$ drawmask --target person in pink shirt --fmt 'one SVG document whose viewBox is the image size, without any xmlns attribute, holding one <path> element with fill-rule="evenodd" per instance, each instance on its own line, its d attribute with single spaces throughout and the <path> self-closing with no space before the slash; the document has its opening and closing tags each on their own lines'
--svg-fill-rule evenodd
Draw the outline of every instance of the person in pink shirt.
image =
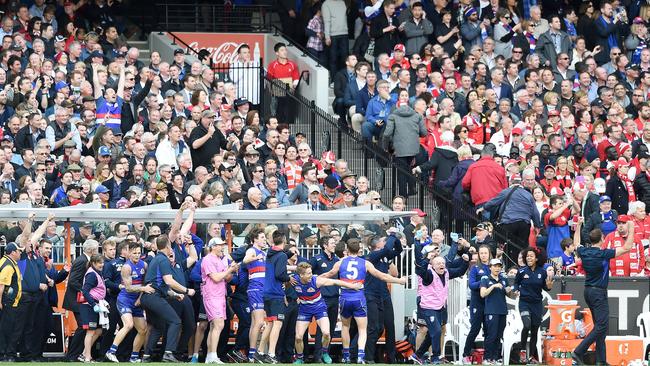
<svg viewBox="0 0 650 366">
<path fill-rule="evenodd" d="M 214 237 L 208 244 L 209 253 L 202 259 L 201 268 L 201 291 L 203 295 L 203 300 L 208 319 L 211 325 L 207 340 L 207 345 L 208 351 L 205 362 L 222 364 L 216 353 L 219 337 L 224 327 L 224 322 L 226 318 L 226 287 L 227 283 L 231 278 L 233 273 L 237 271 L 239 265 L 236 263 L 228 264 L 229 260 L 225 247 L 225 242 L 219 237 Z"/>
</svg>

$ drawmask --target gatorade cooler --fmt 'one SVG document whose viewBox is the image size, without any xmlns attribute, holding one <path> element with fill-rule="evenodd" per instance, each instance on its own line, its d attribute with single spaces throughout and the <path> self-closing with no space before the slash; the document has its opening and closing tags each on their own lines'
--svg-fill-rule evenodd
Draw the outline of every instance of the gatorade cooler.
<svg viewBox="0 0 650 366">
<path fill-rule="evenodd" d="M 572 366 L 572 351 L 580 344 L 581 340 L 579 339 L 548 339 L 543 341 L 544 357 L 544 364 L 556 366 Z"/>
<path fill-rule="evenodd" d="M 578 336 L 574 323 L 575 316 L 575 312 L 579 307 L 576 300 L 572 300 L 572 294 L 557 294 L 557 300 L 549 300 L 547 307 L 550 312 L 550 323 L 547 335 L 555 338 L 556 339 L 576 339 Z"/>
<path fill-rule="evenodd" d="M 608 336 L 606 339 L 607 353 L 606 358 L 608 364 L 613 365 L 627 366 L 634 363 L 634 361 L 643 361 L 644 359 L 643 338 L 636 336 Z"/>
<path fill-rule="evenodd" d="M 477 365 L 482 365 L 483 361 L 484 353 L 484 349 L 474 349 L 472 355 L 471 354 L 472 364 Z"/>
</svg>

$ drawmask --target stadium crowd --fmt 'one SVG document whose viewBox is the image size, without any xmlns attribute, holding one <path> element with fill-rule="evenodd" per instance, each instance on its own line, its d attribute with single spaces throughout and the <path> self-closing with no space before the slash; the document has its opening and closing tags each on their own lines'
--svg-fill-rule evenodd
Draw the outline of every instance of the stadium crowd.
<svg viewBox="0 0 650 366">
<path fill-rule="evenodd" d="M 218 223 L 198 224 L 192 219 L 196 209 L 236 203 L 241 210 L 262 210 L 304 203 L 313 212 L 382 203 L 380 192 L 370 190 L 369 179 L 352 171 L 344 156 L 311 150 L 305 134 L 292 131 L 293 117 L 286 99 L 276 95 L 272 116 L 261 115 L 260 82 L 251 50 L 245 43 L 238 48 L 236 65 L 227 73 L 213 71 L 208 57 L 189 64 L 182 48 L 166 61 L 154 49 L 148 62 L 139 61 L 139 49 L 128 46 L 119 0 L 69 1 L 51 4 L 36 0 L 28 5 L 14 2 L 2 6 L 0 65 L 0 128 L 0 204 L 29 201 L 33 207 L 66 207 L 92 202 L 118 209 L 168 202 L 178 213 L 174 223 L 81 222 L 71 225 L 75 260 L 64 265 L 62 223 L 53 215 L 41 223 L 30 219 L 0 223 L 4 256 L 0 262 L 0 355 L 6 361 L 40 361 L 58 298 L 56 284 L 67 281 L 62 307 L 74 315 L 78 328 L 69 340 L 67 359 L 145 362 L 152 360 L 206 362 L 304 363 L 307 350 L 315 362 L 389 362 L 402 358 L 420 364 L 426 357 L 433 363 L 446 362 L 442 346 L 450 279 L 468 274 L 473 337 L 484 327 L 487 365 L 502 362 L 500 346 L 505 324 L 506 296 L 519 297 L 519 310 L 525 312 L 520 362 L 539 362 L 534 345 L 541 320 L 541 294 L 559 274 L 583 275 L 590 264 L 581 262 L 581 243 L 609 249 L 610 267 L 600 270 L 615 276 L 650 276 L 650 200 L 650 52 L 646 25 L 650 6 L 636 2 L 583 2 L 576 9 L 564 3 L 517 0 L 449 3 L 445 0 L 400 2 L 378 1 L 352 8 L 341 0 L 318 2 L 280 1 L 280 18 L 287 33 L 304 41 L 312 54 L 329 67 L 340 127 L 359 131 L 372 152 L 376 141 L 408 174 L 399 174 L 399 195 L 384 203 L 396 211 L 412 210 L 416 214 L 381 225 L 232 225 L 233 235 L 245 237 L 244 244 L 227 251 L 225 227 Z M 418 290 L 418 336 L 413 349 L 396 347 L 392 304 L 387 283 L 404 284 L 409 274 L 395 264 L 404 248 L 414 250 Z M 469 223 L 477 234 L 470 238 L 424 225 L 427 213 L 407 205 L 419 179 L 451 199 L 454 207 L 442 221 L 452 220 L 456 233 Z M 277 43 L 266 75 L 295 88 L 300 77 L 296 63 L 288 59 L 286 45 Z M 342 326 L 340 355 L 329 348 L 339 316 Z M 311 350 L 302 337 L 314 317 L 319 325 Z M 229 346 L 230 320 L 237 316 L 234 346 Z M 464 362 L 471 362 L 472 336 L 463 351 Z M 376 343 L 385 330 L 386 345 L 381 352 Z M 355 40 L 350 54 L 349 35 Z"/>
</svg>

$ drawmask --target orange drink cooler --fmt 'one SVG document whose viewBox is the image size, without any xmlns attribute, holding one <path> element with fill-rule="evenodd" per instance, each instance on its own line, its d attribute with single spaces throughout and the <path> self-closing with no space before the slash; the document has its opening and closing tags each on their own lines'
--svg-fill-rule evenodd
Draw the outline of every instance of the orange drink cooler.
<svg viewBox="0 0 650 366">
<path fill-rule="evenodd" d="M 547 307 L 550 312 L 550 323 L 547 335 L 555 338 L 556 339 L 578 339 L 578 334 L 574 324 L 575 316 L 575 312 L 579 307 L 576 300 L 571 300 L 571 294 L 558 294 L 558 300 L 549 300 Z"/>
<path fill-rule="evenodd" d="M 572 354 L 574 349 L 579 345 L 582 340 L 580 339 L 548 339 L 543 341 L 544 357 L 544 363 L 548 365 L 557 366 L 572 366 Z"/>
<path fill-rule="evenodd" d="M 629 365 L 632 361 L 644 359 L 643 339 L 637 336 L 608 336 L 606 339 L 607 352 L 606 359 L 608 364 L 613 365 L 625 366 Z"/>
</svg>

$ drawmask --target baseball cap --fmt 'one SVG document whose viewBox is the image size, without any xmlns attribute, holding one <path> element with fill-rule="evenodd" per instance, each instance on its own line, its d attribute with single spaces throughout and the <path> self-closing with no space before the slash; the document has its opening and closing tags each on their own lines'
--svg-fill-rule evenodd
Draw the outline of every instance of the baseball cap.
<svg viewBox="0 0 650 366">
<path fill-rule="evenodd" d="M 311 185 L 310 187 L 309 185 L 308 191 L 310 194 L 316 192 L 320 193 L 320 187 L 316 185 Z"/>
<path fill-rule="evenodd" d="M 98 150 L 98 155 L 101 156 L 110 156 L 111 154 L 110 149 L 106 146 L 100 146 Z"/>
<path fill-rule="evenodd" d="M 65 41 L 65 37 L 61 35 L 57 35 L 55 38 L 55 42 L 63 42 Z"/>
<path fill-rule="evenodd" d="M 234 103 L 233 103 L 235 107 L 238 107 L 244 105 L 249 104 L 249 101 L 245 98 L 241 97 L 243 98 L 239 98 L 235 99 Z"/>
<path fill-rule="evenodd" d="M 514 159 L 510 159 L 506 161 L 505 166 L 506 170 L 510 165 L 514 165 L 518 164 L 517 160 Z"/>
<path fill-rule="evenodd" d="M 396 44 L 394 47 L 393 51 L 397 52 L 397 51 L 401 52 L 405 52 L 405 47 L 404 45 L 400 43 L 401 44 Z"/>
<path fill-rule="evenodd" d="M 88 221 L 86 221 L 80 226 L 83 227 L 91 227 L 93 226 L 92 222 Z"/>
<path fill-rule="evenodd" d="M 427 213 L 418 208 L 412 210 L 411 211 L 415 212 L 417 216 L 422 217 L 426 217 L 427 215 Z"/>
<path fill-rule="evenodd" d="M 82 102 L 93 102 L 94 104 L 95 100 L 92 96 L 86 96 L 82 97 Z"/>
<path fill-rule="evenodd" d="M 10 254 L 17 250 L 23 250 L 23 248 L 18 247 L 18 246 L 15 242 L 11 242 L 7 244 L 5 248 L 5 254 Z"/>
<path fill-rule="evenodd" d="M 115 127 L 111 128 L 111 129 L 113 133 L 113 135 L 117 135 L 119 136 L 123 135 L 122 130 L 121 132 L 121 128 L 117 127 Z"/>
<path fill-rule="evenodd" d="M 59 91 L 64 88 L 68 87 L 68 84 L 66 82 L 62 81 L 57 81 L 55 85 L 55 91 Z"/>
<path fill-rule="evenodd" d="M 126 53 L 122 52 L 117 52 L 119 53 L 116 53 L 114 58 L 124 58 L 126 57 Z"/>
<path fill-rule="evenodd" d="M 232 110 L 232 106 L 229 104 L 221 104 L 220 109 L 222 111 L 228 111 Z"/>
<path fill-rule="evenodd" d="M 324 180 L 324 185 L 328 188 L 333 189 L 337 188 L 339 184 L 337 178 L 332 175 L 328 175 Z"/>
<path fill-rule="evenodd" d="M 595 106 L 602 107 L 603 104 L 602 99 L 598 98 L 595 99 L 595 100 L 591 102 L 591 106 Z"/>
<path fill-rule="evenodd" d="M 633 24 L 645 24 L 644 19 L 638 16 L 633 19 Z"/>
<path fill-rule="evenodd" d="M 513 129 L 511 133 L 514 135 L 522 135 L 523 133 L 521 128 L 517 127 Z"/>
<path fill-rule="evenodd" d="M 336 158 L 335 154 L 331 151 L 324 151 L 321 156 L 321 159 L 330 164 L 334 164 L 336 160 Z"/>
<path fill-rule="evenodd" d="M 630 221 L 632 221 L 632 217 L 627 215 L 619 215 L 616 221 L 622 223 L 626 223 Z"/>
<path fill-rule="evenodd" d="M 560 112 L 557 110 L 552 110 L 548 112 L 548 116 L 551 117 L 555 117 L 560 116 Z"/>
<path fill-rule="evenodd" d="M 208 243 L 208 248 L 211 248 L 215 246 L 220 245 L 226 244 L 226 242 L 220 237 L 213 237 Z"/>
<path fill-rule="evenodd" d="M 223 162 L 219 165 L 218 170 L 220 172 L 225 171 L 231 168 L 232 167 L 229 163 L 225 162 Z"/>
<path fill-rule="evenodd" d="M 76 183 L 71 183 L 67 188 L 66 192 L 72 190 L 81 190 L 81 186 Z"/>
<path fill-rule="evenodd" d="M 110 191 L 103 185 L 98 185 L 95 189 L 95 193 L 107 193 Z"/>
<path fill-rule="evenodd" d="M 556 169 L 555 166 L 551 165 L 547 165 L 544 167 L 544 171 L 548 170 L 546 169 L 552 169 L 555 173 Z"/>
<path fill-rule="evenodd" d="M 628 161 L 624 158 L 619 158 L 618 160 L 613 163 L 613 164 L 616 170 L 623 166 L 629 166 L 629 165 Z"/>
<path fill-rule="evenodd" d="M 174 56 L 178 54 L 183 54 L 186 52 L 182 49 L 180 48 L 176 48 L 178 49 L 175 49 L 173 53 L 174 55 Z"/>
<path fill-rule="evenodd" d="M 490 266 L 494 266 L 497 265 L 502 266 L 503 264 L 501 260 L 497 258 L 494 258 L 490 260 L 489 264 Z"/>
<path fill-rule="evenodd" d="M 610 202 L 612 201 L 610 197 L 606 195 L 604 195 L 600 197 L 599 202 L 599 203 L 608 202 L 606 201 Z"/>
<path fill-rule="evenodd" d="M 474 226 L 474 231 L 483 230 L 488 230 L 488 226 L 487 223 L 482 222 L 482 223 L 477 224 L 475 228 Z"/>
<path fill-rule="evenodd" d="M 2 137 L 2 141 L 9 141 L 13 143 L 14 142 L 14 138 L 12 136 L 8 135 L 5 135 Z"/>
<path fill-rule="evenodd" d="M 103 54 L 100 52 L 96 50 L 91 53 L 89 57 L 92 58 L 103 58 Z"/>
</svg>

